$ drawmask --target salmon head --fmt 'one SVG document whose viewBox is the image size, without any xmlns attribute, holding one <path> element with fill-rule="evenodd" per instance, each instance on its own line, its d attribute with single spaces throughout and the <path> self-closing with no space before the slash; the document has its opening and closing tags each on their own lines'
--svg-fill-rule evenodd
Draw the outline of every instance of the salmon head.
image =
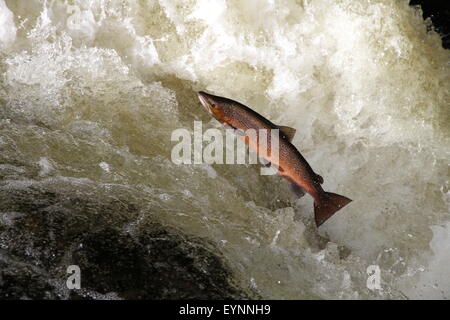
<svg viewBox="0 0 450 320">
<path fill-rule="evenodd" d="M 199 99 L 203 107 L 216 119 L 220 122 L 225 123 L 229 123 L 230 119 L 229 115 L 234 107 L 235 102 L 232 100 L 218 96 L 213 95 L 199 90 L 198 95 Z"/>
<path fill-rule="evenodd" d="M 260 115 L 241 103 L 230 99 L 213 95 L 199 90 L 198 95 L 199 99 L 204 108 L 217 120 L 223 124 L 227 128 L 236 130 L 236 133 L 243 135 L 246 130 L 251 129 L 257 130 L 262 128 L 269 129 L 277 129 L 279 128 Z"/>
</svg>

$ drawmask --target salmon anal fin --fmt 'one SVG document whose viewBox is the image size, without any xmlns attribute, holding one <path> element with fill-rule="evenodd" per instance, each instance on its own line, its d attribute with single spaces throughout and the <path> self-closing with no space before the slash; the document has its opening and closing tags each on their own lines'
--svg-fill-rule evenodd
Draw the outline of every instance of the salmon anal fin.
<svg viewBox="0 0 450 320">
<path fill-rule="evenodd" d="M 291 142 L 297 130 L 291 127 L 285 126 L 278 126 L 279 129 L 283 135 L 285 135 L 289 142 Z"/>
<path fill-rule="evenodd" d="M 325 192 L 320 198 L 319 202 L 314 202 L 314 211 L 316 226 L 318 227 L 322 224 L 328 219 L 335 213 L 342 208 L 352 201 L 352 200 L 341 195 L 336 194 L 328 192 Z"/>
<path fill-rule="evenodd" d="M 289 185 L 291 186 L 291 190 L 299 197 L 300 197 L 304 196 L 305 192 L 304 189 L 297 184 L 293 182 Z"/>
</svg>

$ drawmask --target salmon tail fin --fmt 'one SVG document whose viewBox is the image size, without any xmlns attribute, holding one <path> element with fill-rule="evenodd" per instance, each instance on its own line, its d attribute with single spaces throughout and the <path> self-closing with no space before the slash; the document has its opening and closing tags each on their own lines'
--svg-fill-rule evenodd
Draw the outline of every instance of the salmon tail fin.
<svg viewBox="0 0 450 320">
<path fill-rule="evenodd" d="M 322 224 L 328 219 L 335 213 L 346 205 L 352 201 L 352 200 L 348 198 L 341 195 L 335 194 L 330 192 L 326 192 L 321 197 L 319 202 L 314 202 L 314 210 L 316 226 L 318 227 Z"/>
</svg>

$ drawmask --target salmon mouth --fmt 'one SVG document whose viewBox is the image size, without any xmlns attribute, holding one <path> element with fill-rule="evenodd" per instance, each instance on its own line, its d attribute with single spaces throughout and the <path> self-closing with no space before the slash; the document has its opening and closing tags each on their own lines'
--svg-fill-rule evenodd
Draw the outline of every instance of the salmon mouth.
<svg viewBox="0 0 450 320">
<path fill-rule="evenodd" d="M 200 92 L 197 92 L 198 97 L 203 107 L 211 114 L 212 114 L 211 109 L 210 111 L 210 106 L 209 102 L 207 98 L 203 92 L 199 91 Z"/>
</svg>

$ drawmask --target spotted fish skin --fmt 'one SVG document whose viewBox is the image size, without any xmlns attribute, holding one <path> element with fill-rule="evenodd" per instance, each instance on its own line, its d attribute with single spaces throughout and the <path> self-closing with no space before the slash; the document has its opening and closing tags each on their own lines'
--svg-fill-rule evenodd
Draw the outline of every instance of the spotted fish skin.
<svg viewBox="0 0 450 320">
<path fill-rule="evenodd" d="M 303 189 L 314 198 L 314 212 L 316 225 L 320 226 L 336 212 L 352 201 L 347 197 L 329 192 L 325 192 L 321 185 L 324 181 L 322 177 L 314 172 L 310 165 L 297 149 L 291 142 L 295 129 L 276 125 L 255 111 L 239 102 L 226 98 L 199 91 L 198 94 L 199 99 L 204 108 L 216 119 L 223 124 L 236 130 L 244 133 L 250 129 L 255 130 L 256 136 L 243 135 L 242 137 L 247 145 L 254 150 L 277 168 L 278 173 L 286 179 L 293 185 L 295 190 Z M 278 146 L 279 148 L 278 157 L 272 156 L 271 147 L 271 135 L 267 133 L 267 144 L 266 148 L 259 148 L 258 142 L 259 138 L 258 135 L 261 129 L 271 130 L 278 129 L 280 133 Z"/>
</svg>

